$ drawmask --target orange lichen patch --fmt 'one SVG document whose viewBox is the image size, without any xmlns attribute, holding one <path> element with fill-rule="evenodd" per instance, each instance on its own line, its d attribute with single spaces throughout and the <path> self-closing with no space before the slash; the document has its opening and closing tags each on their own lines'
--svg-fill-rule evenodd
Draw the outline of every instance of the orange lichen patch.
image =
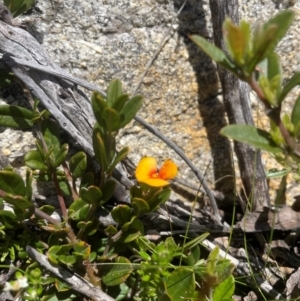
<svg viewBox="0 0 300 301">
<path fill-rule="evenodd" d="M 150 186 L 155 187 L 162 187 L 170 184 L 168 181 L 176 177 L 178 170 L 177 166 L 171 159 L 167 159 L 159 170 L 157 167 L 157 162 L 155 158 L 151 157 L 145 157 L 140 160 L 135 173 L 138 182 L 144 183 Z"/>
</svg>

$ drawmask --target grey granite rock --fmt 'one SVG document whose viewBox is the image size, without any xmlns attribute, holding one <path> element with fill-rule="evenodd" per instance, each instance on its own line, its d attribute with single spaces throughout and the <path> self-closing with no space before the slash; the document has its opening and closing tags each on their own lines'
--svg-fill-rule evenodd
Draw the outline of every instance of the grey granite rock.
<svg viewBox="0 0 300 301">
<path fill-rule="evenodd" d="M 20 18 L 31 32 L 58 64 L 73 75 L 95 83 L 104 89 L 112 78 L 120 78 L 124 84 L 124 89 L 132 94 L 148 63 L 166 34 L 169 38 L 149 69 L 138 91 L 145 96 L 145 103 L 139 115 L 158 128 L 168 137 L 180 146 L 206 177 L 212 188 L 228 191 L 232 190 L 230 177 L 232 173 L 232 155 L 229 142 L 217 133 L 226 124 L 226 120 L 215 65 L 187 38 L 187 34 L 199 34 L 212 40 L 211 18 L 208 0 L 188 0 L 180 15 L 175 16 L 183 1 L 175 0 L 87 0 L 83 1 L 71 0 L 37 0 L 33 8 Z M 291 29 L 279 46 L 278 50 L 283 59 L 283 67 L 286 78 L 300 69 L 299 55 L 300 43 L 298 38 L 300 17 L 299 15 L 300 5 L 299 1 L 273 0 L 240 0 L 240 16 L 254 23 L 265 20 L 284 8 L 291 7 L 296 13 L 295 21 Z M 119 141 L 121 145 L 129 145 L 131 149 L 130 157 L 136 164 L 142 156 L 156 156 L 161 162 L 166 158 L 173 157 L 180 167 L 179 178 L 187 183 L 198 184 L 194 175 L 173 151 L 135 122 L 122 131 Z M 1 149 L 14 154 L 23 154 L 25 149 L 33 144 L 32 138 L 28 138 L 23 146 L 12 142 L 31 134 L 6 131 L 1 134 Z M 253 97 L 254 116 L 263 116 L 262 110 Z M 289 187 L 289 198 L 300 193 L 292 181 Z M 275 163 L 269 157 L 265 157 L 267 167 L 273 167 Z M 287 104 L 285 110 L 290 111 L 292 99 Z M 257 118 L 267 124 L 266 119 Z"/>
</svg>

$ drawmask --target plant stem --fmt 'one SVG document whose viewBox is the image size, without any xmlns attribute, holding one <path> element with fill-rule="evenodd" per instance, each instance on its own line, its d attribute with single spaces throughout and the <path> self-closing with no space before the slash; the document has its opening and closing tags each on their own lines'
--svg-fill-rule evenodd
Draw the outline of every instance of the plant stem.
<svg viewBox="0 0 300 301">
<path fill-rule="evenodd" d="M 293 139 L 288 131 L 284 125 L 280 117 L 281 106 L 273 108 L 272 107 L 266 99 L 256 80 L 255 81 L 254 76 L 251 77 L 251 78 L 247 80 L 247 82 L 255 93 L 256 93 L 261 102 L 264 104 L 267 116 L 274 121 L 274 122 L 279 129 L 288 147 L 293 153 L 299 157 L 300 157 L 300 152 L 297 148 L 297 144 L 295 140 Z"/>
</svg>

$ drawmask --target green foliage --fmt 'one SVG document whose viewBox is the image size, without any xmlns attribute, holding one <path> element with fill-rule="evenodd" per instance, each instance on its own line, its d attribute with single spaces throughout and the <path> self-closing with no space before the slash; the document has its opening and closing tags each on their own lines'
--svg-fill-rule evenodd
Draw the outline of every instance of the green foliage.
<svg viewBox="0 0 300 301">
<path fill-rule="evenodd" d="M 224 52 L 201 37 L 196 35 L 191 35 L 190 38 L 208 55 L 219 64 L 242 79 L 249 80 L 257 65 L 270 55 L 274 50 L 278 43 L 287 32 L 294 18 L 294 13 L 288 10 L 280 13 L 264 24 L 260 24 L 255 27 L 251 36 L 250 24 L 245 21 L 241 21 L 240 25 L 234 25 L 230 19 L 226 19 L 223 25 L 225 39 L 229 53 L 229 55 Z"/>
<path fill-rule="evenodd" d="M 4 3 L 9 9 L 13 15 L 15 17 L 16 17 L 24 13 L 29 9 L 30 9 L 33 4 L 34 4 L 35 0 L 4 0 Z"/>
<path fill-rule="evenodd" d="M 3 126 L 24 130 L 32 128 L 33 124 L 32 120 L 34 116 L 33 112 L 21 107 L 10 105 L 1 105 L 0 108 L 0 125 Z"/>
<path fill-rule="evenodd" d="M 282 149 L 276 145 L 274 141 L 271 137 L 269 133 L 263 130 L 255 128 L 254 126 L 246 125 L 228 125 L 222 129 L 220 133 L 225 136 L 233 139 L 240 142 L 247 143 L 259 149 L 268 151 L 273 153 L 277 153 L 282 151 Z"/>
<path fill-rule="evenodd" d="M 233 24 L 231 20 L 226 19 L 223 25 L 224 33 L 224 37 L 228 50 L 228 54 L 219 49 L 200 37 L 194 35 L 190 37 L 202 50 L 223 67 L 235 74 L 238 78 L 247 82 L 257 95 L 259 99 L 265 107 L 267 115 L 270 121 L 270 128 L 269 132 L 247 125 L 231 125 L 227 126 L 221 130 L 221 134 L 240 142 L 246 143 L 260 149 L 271 153 L 279 163 L 283 165 L 285 172 L 292 172 L 295 179 L 300 180 L 299 174 L 300 170 L 300 105 L 299 96 L 295 101 L 291 114 L 281 114 L 281 106 L 283 101 L 290 91 L 300 83 L 300 77 L 299 73 L 294 74 L 283 86 L 283 80 L 281 63 L 279 57 L 274 51 L 279 42 L 287 32 L 294 18 L 294 13 L 290 10 L 286 10 L 278 14 L 264 24 L 258 24 L 251 30 L 249 22 L 241 21 L 240 25 Z M 285 191 L 283 186 L 281 190 Z"/>
<path fill-rule="evenodd" d="M 48 260 L 54 265 L 70 269 L 76 273 L 92 275 L 90 281 L 97 279 L 93 284 L 100 285 L 103 291 L 119 300 L 131 293 L 133 299 L 146 301 L 163 300 L 175 301 L 192 299 L 198 296 L 197 283 L 204 283 L 210 292 L 215 292 L 217 300 L 231 299 L 233 283 L 228 280 L 232 273 L 232 266 L 228 261 L 219 259 L 218 252 L 214 251 L 207 261 L 201 255 L 200 245 L 208 234 L 204 234 L 182 245 L 178 244 L 172 236 L 156 243 L 150 242 L 145 235 L 145 227 L 142 221 L 143 215 L 156 210 L 169 199 L 171 192 L 169 187 L 152 187 L 145 184 L 133 185 L 130 190 L 130 202 L 126 204 L 117 204 L 108 212 L 107 202 L 111 200 L 117 186 L 116 180 L 112 178 L 113 169 L 127 156 L 129 150 L 127 146 L 117 152 L 116 141 L 118 131 L 130 122 L 142 104 L 142 97 L 124 94 L 120 80 L 113 80 L 109 85 L 106 99 L 96 92 L 92 95 L 92 106 L 97 122 L 94 127 L 92 136 L 95 159 L 101 166 L 99 174 L 95 174 L 88 170 L 87 157 L 81 150 L 69 158 L 69 145 L 61 143 L 59 127 L 46 111 L 37 112 L 37 100 L 32 112 L 21 108 L 8 106 L 1 111 L 6 113 L 7 125 L 26 123 L 31 126 L 38 124 L 41 134 L 36 141 L 36 148 L 28 151 L 23 158 L 27 169 L 25 182 L 13 169 L 9 168 L 0 171 L 0 261 L 22 259 L 24 263 L 24 271 L 16 275 L 16 279 L 7 284 L 9 290 L 20 293 L 24 300 L 72 300 L 77 296 L 64 281 L 45 274 L 41 267 L 30 259 L 26 251 L 26 246 L 30 245 L 47 255 Z M 47 205 L 36 207 L 32 201 L 32 180 L 51 182 L 57 194 L 61 212 L 61 219 L 55 220 L 52 216 L 56 211 L 54 207 Z M 105 228 L 100 224 L 98 212 L 111 213 L 114 223 Z M 33 235 L 26 222 L 30 222 L 30 227 L 39 230 Z M 91 269 L 90 263 L 100 264 L 99 269 Z M 22 278 L 26 279 L 26 287 L 19 287 Z M 65 195 L 71 200 L 68 206 L 65 199 Z"/>
</svg>

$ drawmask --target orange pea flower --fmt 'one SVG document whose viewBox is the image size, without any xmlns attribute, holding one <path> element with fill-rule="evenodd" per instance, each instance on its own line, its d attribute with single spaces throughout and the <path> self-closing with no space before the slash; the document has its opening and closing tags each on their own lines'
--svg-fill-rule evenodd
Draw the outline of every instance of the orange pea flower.
<svg viewBox="0 0 300 301">
<path fill-rule="evenodd" d="M 157 167 L 157 162 L 155 158 L 151 157 L 143 157 L 140 161 L 136 169 L 135 175 L 138 182 L 144 183 L 150 186 L 155 187 L 162 187 L 170 184 L 167 180 L 173 179 L 177 175 L 178 169 L 177 165 L 170 159 L 167 159 L 159 170 Z"/>
</svg>

